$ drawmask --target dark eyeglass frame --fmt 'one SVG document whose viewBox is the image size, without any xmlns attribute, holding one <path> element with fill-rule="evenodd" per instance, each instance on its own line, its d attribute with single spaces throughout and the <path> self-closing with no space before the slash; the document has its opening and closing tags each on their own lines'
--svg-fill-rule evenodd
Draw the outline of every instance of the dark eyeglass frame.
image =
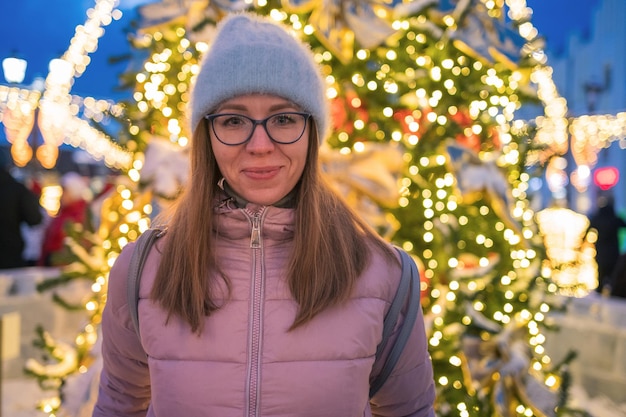
<svg viewBox="0 0 626 417">
<path fill-rule="evenodd" d="M 313 116 L 309 113 L 303 112 L 295 112 L 291 111 L 289 112 L 278 112 L 260 120 L 254 119 L 245 115 L 236 113 L 220 113 L 208 114 L 204 116 L 205 121 L 210 123 L 210 127 L 218 141 L 227 146 L 238 146 L 247 143 L 253 136 L 257 126 L 261 125 L 272 142 L 279 144 L 285 144 L 285 145 L 294 143 L 300 140 L 304 134 L 308 121 Z M 245 140 L 237 143 L 226 143 L 220 138 L 215 129 L 213 121 L 217 118 L 223 116 L 234 116 L 246 119 L 252 122 L 253 124 L 250 134 Z M 291 141 L 287 142 L 278 141 L 272 137 L 267 128 L 267 122 L 272 118 L 281 115 L 298 115 L 304 117 L 304 123 L 302 131 L 298 137 Z"/>
</svg>

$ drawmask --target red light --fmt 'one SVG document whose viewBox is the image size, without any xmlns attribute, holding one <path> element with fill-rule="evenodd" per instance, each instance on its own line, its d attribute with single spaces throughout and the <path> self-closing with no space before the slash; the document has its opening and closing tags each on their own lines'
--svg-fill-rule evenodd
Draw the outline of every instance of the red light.
<svg viewBox="0 0 626 417">
<path fill-rule="evenodd" d="M 617 184 L 619 180 L 619 170 L 614 167 L 604 167 L 602 168 L 598 168 L 594 173 L 594 183 L 602 190 L 607 190 L 611 188 Z"/>
</svg>

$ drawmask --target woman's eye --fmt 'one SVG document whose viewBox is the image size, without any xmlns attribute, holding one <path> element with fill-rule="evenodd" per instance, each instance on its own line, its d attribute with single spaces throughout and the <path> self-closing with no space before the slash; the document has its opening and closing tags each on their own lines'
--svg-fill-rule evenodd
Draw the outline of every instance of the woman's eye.
<svg viewBox="0 0 626 417">
<path fill-rule="evenodd" d="M 244 119 L 239 117 L 232 116 L 223 121 L 224 126 L 235 127 L 241 126 L 245 124 L 245 120 Z"/>
<path fill-rule="evenodd" d="M 274 122 L 277 124 L 282 125 L 291 123 L 292 121 L 289 115 L 283 114 L 279 115 L 274 116 Z"/>
</svg>

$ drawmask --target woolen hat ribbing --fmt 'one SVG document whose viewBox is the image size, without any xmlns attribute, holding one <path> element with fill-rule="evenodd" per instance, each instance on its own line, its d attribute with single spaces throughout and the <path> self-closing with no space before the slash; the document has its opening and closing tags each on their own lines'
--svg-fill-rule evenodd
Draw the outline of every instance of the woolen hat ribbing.
<svg viewBox="0 0 626 417">
<path fill-rule="evenodd" d="M 237 13 L 223 18 L 218 25 L 213 43 L 204 57 L 192 91 L 191 102 L 191 126 L 194 130 L 204 116 L 214 110 L 224 101 L 241 95 L 260 93 L 276 95 L 291 101 L 313 116 L 318 132 L 318 140 L 320 144 L 326 136 L 328 125 L 328 106 L 325 95 L 325 84 L 310 47 L 294 37 L 280 24 L 267 18 L 249 13 Z"/>
</svg>

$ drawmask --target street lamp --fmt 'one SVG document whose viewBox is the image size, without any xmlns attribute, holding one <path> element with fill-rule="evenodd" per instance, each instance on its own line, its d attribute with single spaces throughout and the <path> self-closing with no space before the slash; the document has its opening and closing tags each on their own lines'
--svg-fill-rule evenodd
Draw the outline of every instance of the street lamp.
<svg viewBox="0 0 626 417">
<path fill-rule="evenodd" d="M 14 56 L 6 58 L 2 61 L 2 65 L 5 79 L 8 83 L 15 84 L 20 84 L 24 79 L 27 66 L 27 61 L 23 59 Z"/>
<path fill-rule="evenodd" d="M 25 166 L 32 158 L 33 150 L 28 141 L 35 123 L 35 115 L 34 111 L 37 106 L 42 92 L 22 86 L 28 61 L 15 57 L 9 57 L 2 61 L 4 77 L 10 84 L 0 91 L 2 101 L 7 102 L 3 106 L 1 117 L 7 139 L 11 145 L 11 154 L 16 166 Z"/>
</svg>

